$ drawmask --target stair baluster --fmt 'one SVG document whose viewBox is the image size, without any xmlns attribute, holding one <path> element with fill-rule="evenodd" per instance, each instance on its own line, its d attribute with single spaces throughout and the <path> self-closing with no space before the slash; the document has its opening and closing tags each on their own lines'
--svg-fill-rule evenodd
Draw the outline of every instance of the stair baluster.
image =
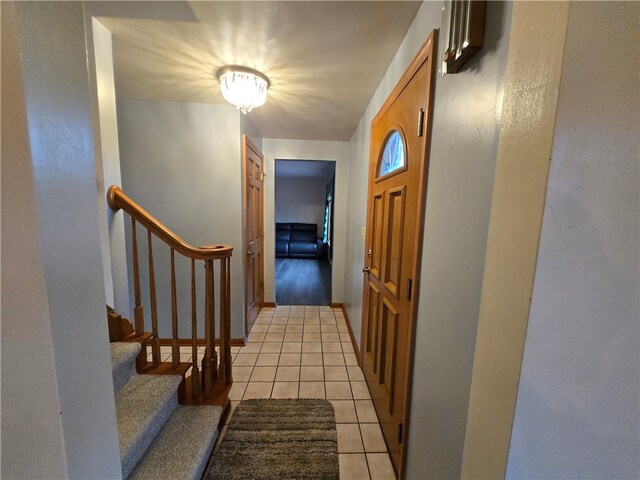
<svg viewBox="0 0 640 480">
<path fill-rule="evenodd" d="M 212 392 L 214 373 L 212 370 L 212 338 L 215 338 L 214 294 L 213 275 L 213 261 L 207 260 L 205 263 L 205 292 L 206 297 L 205 308 L 205 352 L 202 365 L 203 387 L 205 396 L 210 396 Z"/>
<path fill-rule="evenodd" d="M 134 326 L 137 337 L 144 333 L 144 323 L 143 308 L 141 305 L 141 301 L 140 278 L 139 271 L 138 250 L 137 241 L 136 222 L 134 218 L 132 218 L 132 239 L 133 261 L 134 287 L 134 296 L 135 300 L 134 313 Z"/>
<path fill-rule="evenodd" d="M 171 345 L 172 349 L 172 365 L 175 369 L 180 365 L 180 354 L 178 336 L 178 325 L 177 302 L 176 280 L 175 269 L 175 251 L 172 247 L 170 252 L 171 264 L 171 298 L 172 320 L 172 341 Z"/>
<path fill-rule="evenodd" d="M 220 302 L 220 368 L 218 389 L 223 391 L 230 380 L 230 367 L 231 363 L 230 350 L 229 313 L 230 297 L 229 293 L 230 274 L 228 266 L 227 259 L 221 260 L 220 276 L 221 280 L 220 293 L 221 304 Z"/>
<path fill-rule="evenodd" d="M 192 380 L 200 378 L 200 373 L 198 365 L 197 342 L 197 320 L 196 295 L 195 260 L 191 258 L 191 291 L 192 313 Z M 200 381 L 191 381 L 192 391 L 192 396 L 196 397 L 200 395 Z"/>
<path fill-rule="evenodd" d="M 226 309 L 224 317 L 225 332 L 224 341 L 221 348 L 224 348 L 225 362 L 225 374 L 226 378 L 225 387 L 232 385 L 232 369 L 231 346 L 231 277 L 230 279 L 231 269 L 230 256 L 221 261 L 226 263 Z"/>
<path fill-rule="evenodd" d="M 218 357 L 215 346 L 216 338 L 216 327 L 215 304 L 215 263 L 211 262 L 210 270 L 211 280 L 212 303 L 211 314 L 212 319 L 211 328 L 210 346 L 211 354 L 211 359 L 212 385 L 215 386 L 218 379 Z"/>
<path fill-rule="evenodd" d="M 157 307 L 154 266 L 151 231 L 147 230 L 148 248 L 149 276 L 150 304 L 151 311 L 152 331 L 153 338 L 151 343 L 152 353 L 152 363 L 154 368 L 158 367 L 161 361 L 160 350 L 160 344 L 158 330 Z"/>
</svg>

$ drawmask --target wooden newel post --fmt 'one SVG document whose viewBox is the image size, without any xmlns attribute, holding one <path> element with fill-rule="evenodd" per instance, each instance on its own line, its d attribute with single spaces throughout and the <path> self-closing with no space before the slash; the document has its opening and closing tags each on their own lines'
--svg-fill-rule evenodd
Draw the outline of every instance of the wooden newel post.
<svg viewBox="0 0 640 480">
<path fill-rule="evenodd" d="M 232 382 L 231 373 L 231 343 L 230 308 L 230 258 L 225 258 L 221 260 L 221 272 L 220 297 L 221 301 L 220 310 L 220 380 L 219 389 L 222 390 Z"/>
<path fill-rule="evenodd" d="M 195 260 L 191 258 L 191 293 L 192 315 L 192 393 L 192 397 L 195 398 L 200 394 L 200 372 L 198 364 L 197 341 L 197 320 L 196 297 L 196 287 L 195 264 Z"/>
<path fill-rule="evenodd" d="M 202 365 L 203 388 L 205 396 L 210 396 L 213 392 L 213 387 L 217 378 L 217 361 L 215 351 L 215 309 L 214 286 L 214 277 L 213 260 L 206 260 L 205 265 L 205 353 Z"/>
</svg>

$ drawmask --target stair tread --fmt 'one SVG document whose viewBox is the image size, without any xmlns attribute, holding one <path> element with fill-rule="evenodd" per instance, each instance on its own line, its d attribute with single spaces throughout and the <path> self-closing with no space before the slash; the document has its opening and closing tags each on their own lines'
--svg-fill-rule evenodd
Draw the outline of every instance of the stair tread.
<svg viewBox="0 0 640 480">
<path fill-rule="evenodd" d="M 184 376 L 191 367 L 193 365 L 189 362 L 180 362 L 177 367 L 173 366 L 172 362 L 161 362 L 158 367 L 153 367 L 153 363 L 149 362 L 140 370 L 140 374 L 174 375 Z"/>
<path fill-rule="evenodd" d="M 183 378 L 179 376 L 171 375 L 140 375 L 134 374 L 124 387 L 116 392 L 115 398 L 119 437 L 119 441 L 123 478 L 127 477 L 144 454 L 177 406 L 177 388 Z"/>
<path fill-rule="evenodd" d="M 138 343 L 143 344 L 147 342 L 153 338 L 153 334 L 148 332 L 147 333 L 143 333 L 139 335 L 135 332 L 120 340 L 123 342 L 134 342 Z"/>
<path fill-rule="evenodd" d="M 114 342 L 110 343 L 111 357 L 112 368 L 117 366 L 130 360 L 135 358 L 141 349 L 141 345 L 139 343 L 121 342 Z"/>
<path fill-rule="evenodd" d="M 110 344 L 112 372 L 114 387 L 114 392 L 120 390 L 129 380 L 135 369 L 134 365 L 135 359 L 141 348 L 141 344 L 133 343 L 114 342 Z"/>
<path fill-rule="evenodd" d="M 184 406 L 180 405 L 175 411 L 146 454 L 137 466 L 130 478 L 139 480 L 144 479 L 198 479 L 202 474 L 218 436 L 218 425 L 223 411 L 222 407 L 210 406 Z"/>
</svg>

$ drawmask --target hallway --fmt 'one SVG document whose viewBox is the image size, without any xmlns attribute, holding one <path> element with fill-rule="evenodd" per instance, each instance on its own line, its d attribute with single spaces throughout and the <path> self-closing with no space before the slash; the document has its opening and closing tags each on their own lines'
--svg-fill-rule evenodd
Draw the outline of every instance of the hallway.
<svg viewBox="0 0 640 480">
<path fill-rule="evenodd" d="M 230 393 L 232 409 L 243 399 L 254 398 L 326 398 L 333 404 L 336 415 L 341 480 L 356 479 L 395 479 L 394 474 L 366 383 L 361 370 L 358 366 L 342 310 L 328 307 L 308 306 L 279 306 L 275 308 L 263 308 L 251 332 L 246 347 L 232 347 L 234 384 Z"/>
<path fill-rule="evenodd" d="M 331 267 L 326 259 L 275 258 L 276 301 L 278 304 L 295 306 L 314 305 L 328 306 L 331 302 Z"/>
</svg>

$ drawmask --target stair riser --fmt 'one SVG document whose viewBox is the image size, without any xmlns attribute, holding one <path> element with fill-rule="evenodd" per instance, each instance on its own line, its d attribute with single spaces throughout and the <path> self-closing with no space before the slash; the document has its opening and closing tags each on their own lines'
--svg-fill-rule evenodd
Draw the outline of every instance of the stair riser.
<svg viewBox="0 0 640 480">
<path fill-rule="evenodd" d="M 199 480 L 202 476 L 218 435 L 218 425 L 222 415 L 222 408 L 211 406 L 179 406 L 171 417 L 145 457 L 140 461 L 129 480 L 145 480 L 149 479 L 160 480 Z"/>
<path fill-rule="evenodd" d="M 132 360 L 124 364 L 113 367 L 112 371 L 114 387 L 114 392 L 117 392 L 119 390 L 128 382 L 135 371 L 135 356 Z"/>
<path fill-rule="evenodd" d="M 123 479 L 127 479 L 137 464 L 145 454 L 150 446 L 178 406 L 178 397 L 176 392 L 157 412 L 153 422 L 149 424 L 138 440 L 135 447 L 122 458 L 122 475 Z"/>
<path fill-rule="evenodd" d="M 135 371 L 135 365 L 136 357 L 141 353 L 140 344 L 119 342 L 110 344 L 111 348 L 112 375 L 114 387 L 114 392 L 119 391 L 131 378 Z"/>
<path fill-rule="evenodd" d="M 169 368 L 171 364 L 163 364 L 157 369 L 148 369 L 156 375 L 145 375 L 136 368 L 136 363 L 141 357 L 146 360 L 138 343 L 126 342 L 111 343 L 112 368 L 119 433 L 122 478 L 128 480 L 152 478 L 157 480 L 200 479 L 208 461 L 218 434 L 218 427 L 222 417 L 223 408 L 214 406 L 179 406 L 179 398 L 185 397 L 183 376 L 189 364 L 181 364 L 179 369 Z"/>
</svg>

